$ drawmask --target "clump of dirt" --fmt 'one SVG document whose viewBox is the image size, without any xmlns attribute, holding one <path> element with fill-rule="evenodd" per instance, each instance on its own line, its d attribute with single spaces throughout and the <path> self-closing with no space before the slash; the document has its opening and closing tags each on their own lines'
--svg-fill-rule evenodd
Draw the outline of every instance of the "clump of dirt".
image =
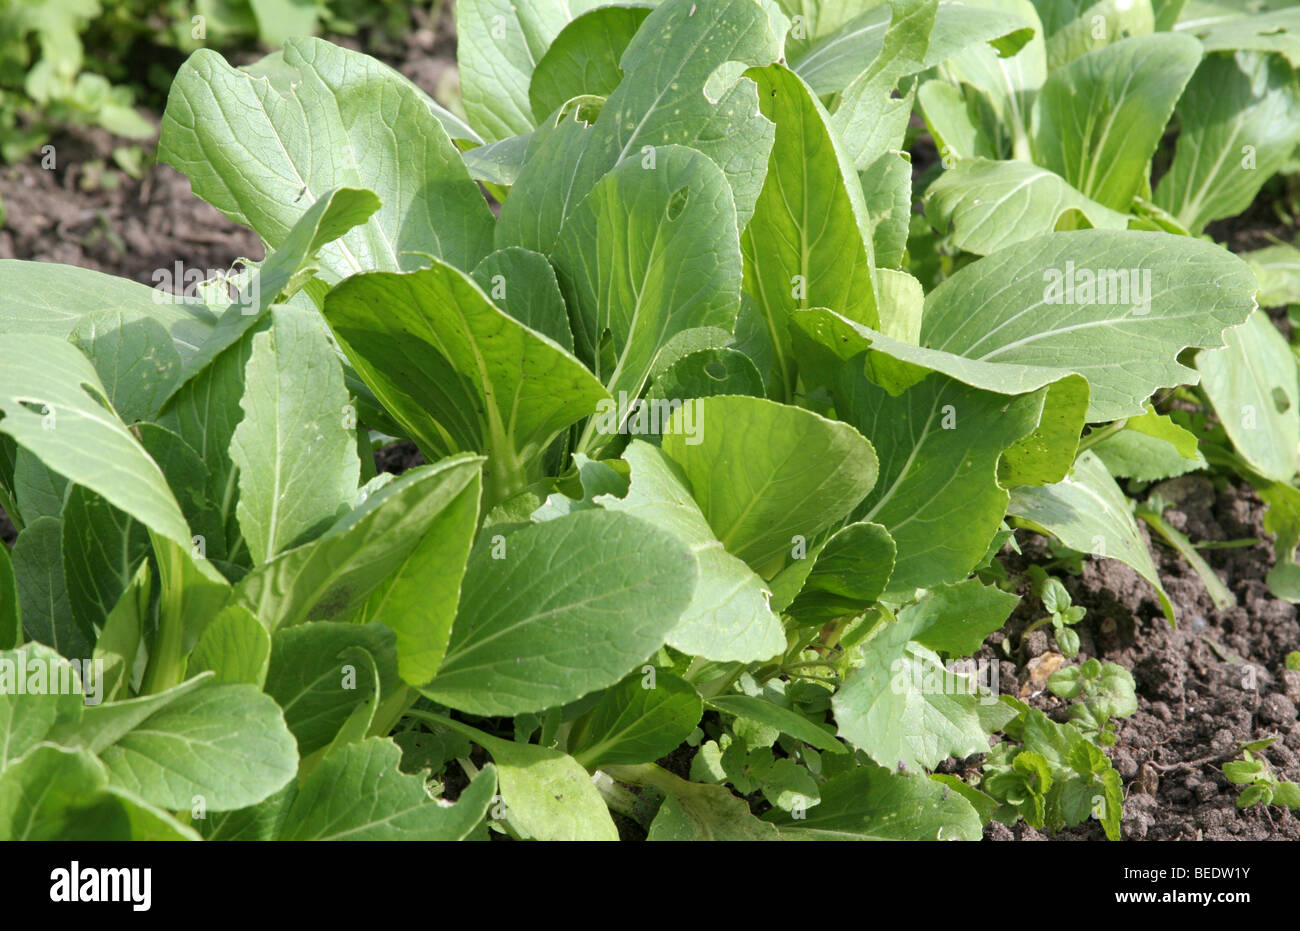
<svg viewBox="0 0 1300 931">
<path fill-rule="evenodd" d="M 375 454 L 376 468 L 378 472 L 386 472 L 399 475 L 408 470 L 425 463 L 425 458 L 412 441 L 402 441 L 379 449 Z"/>
<path fill-rule="evenodd" d="M 114 139 L 104 131 L 93 130 L 54 139 L 54 167 L 43 169 L 40 154 L 1 171 L 0 195 L 7 213 L 5 226 L 0 231 L 0 257 L 72 264 L 150 284 L 185 280 L 174 273 L 178 262 L 182 269 L 226 270 L 240 257 L 259 261 L 265 253 L 256 234 L 226 219 L 218 211 L 193 196 L 187 179 L 166 165 L 149 165 L 138 181 L 110 168 Z"/>
<path fill-rule="evenodd" d="M 1159 491 L 1174 504 L 1165 519 L 1195 542 L 1259 539 L 1253 546 L 1200 551 L 1236 598 L 1237 605 L 1217 611 L 1199 578 L 1175 551 L 1157 542 L 1150 547 L 1180 625 L 1172 629 L 1163 617 L 1154 589 L 1126 565 L 1110 560 L 1086 559 L 1080 575 L 1061 575 L 1075 603 L 1089 609 L 1078 629 L 1082 645 L 1076 663 L 1091 657 L 1125 666 L 1134 676 L 1140 709 L 1118 724 L 1116 745 L 1107 751 L 1125 784 L 1124 837 L 1151 840 L 1300 839 L 1300 817 L 1281 807 L 1236 809 L 1237 789 L 1222 774 L 1222 764 L 1239 756 L 1241 744 L 1269 737 L 1281 738 L 1263 753 L 1279 777 L 1300 782 L 1299 674 L 1285 670 L 1285 654 L 1300 648 L 1296 606 L 1274 598 L 1263 582 L 1274 556 L 1262 528 L 1263 505 L 1249 486 L 1232 482 L 1217 490 L 1205 476 L 1188 476 L 1164 483 Z M 1002 659 L 1000 687 L 1004 693 L 1020 694 L 1029 662 L 1049 649 L 1049 636 L 1042 628 L 1025 639 L 1014 662 Z M 1005 635 L 1019 645 L 1022 631 L 1046 612 L 1024 584 L 1020 593 L 1025 596 L 1004 630 L 988 638 L 981 656 L 1004 658 L 999 645 Z M 1042 536 L 1018 533 L 1022 556 L 1006 551 L 1002 562 L 1013 575 L 1052 559 Z M 1064 722 L 1069 703 L 1044 690 L 1028 700 L 1056 720 Z M 1042 835 L 1022 823 L 1011 830 L 995 823 L 985 833 L 990 839 L 1040 839 Z M 1056 836 L 1071 839 L 1101 839 L 1100 825 L 1090 822 Z"/>
</svg>

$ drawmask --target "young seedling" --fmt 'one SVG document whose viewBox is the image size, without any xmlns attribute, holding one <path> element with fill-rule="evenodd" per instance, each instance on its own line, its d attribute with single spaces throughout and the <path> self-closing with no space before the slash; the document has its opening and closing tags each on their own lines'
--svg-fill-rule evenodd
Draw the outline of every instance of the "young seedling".
<svg viewBox="0 0 1300 931">
<path fill-rule="evenodd" d="M 1236 802 L 1237 807 L 1244 809 L 1258 804 L 1283 806 L 1300 810 L 1300 784 L 1280 779 L 1260 753 L 1279 739 L 1274 737 L 1245 744 L 1242 749 L 1242 759 L 1226 763 L 1222 772 L 1234 784 L 1242 787 Z"/>
<path fill-rule="evenodd" d="M 1079 635 L 1073 628 L 1086 614 L 1086 608 L 1073 605 L 1069 593 L 1058 579 L 1048 575 L 1041 567 L 1034 565 L 1029 568 L 1029 576 L 1033 580 L 1032 589 L 1042 602 L 1049 615 L 1034 622 L 1024 632 L 1024 636 L 1049 622 L 1053 626 L 1057 643 L 1062 653 L 1069 658 L 1077 655 L 1079 648 Z"/>
<path fill-rule="evenodd" d="M 1102 746 L 1113 746 L 1116 742 L 1114 718 L 1125 718 L 1135 713 L 1138 707 L 1133 677 L 1129 671 L 1114 663 L 1103 663 L 1092 657 L 1081 665 L 1061 669 L 1049 677 L 1047 686 L 1057 696 L 1068 699 L 1081 699 L 1070 706 L 1069 718 L 1087 736 Z"/>
</svg>

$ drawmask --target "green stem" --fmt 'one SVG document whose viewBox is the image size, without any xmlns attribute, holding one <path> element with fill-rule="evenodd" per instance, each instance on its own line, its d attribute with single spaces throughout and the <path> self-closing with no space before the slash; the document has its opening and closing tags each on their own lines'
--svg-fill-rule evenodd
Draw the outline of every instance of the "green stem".
<svg viewBox="0 0 1300 931">
<path fill-rule="evenodd" d="M 830 677 L 819 676 L 806 673 L 797 672 L 793 672 L 788 674 L 796 678 L 819 682 L 839 686 L 840 680 Z"/>
<path fill-rule="evenodd" d="M 724 676 L 697 686 L 699 693 L 703 698 L 708 699 L 722 694 L 729 690 L 736 681 L 746 670 L 747 666 L 743 664 L 737 664 L 736 668 Z"/>
<path fill-rule="evenodd" d="M 373 722 L 367 735 L 383 737 L 389 735 L 418 698 L 418 693 L 408 686 L 402 685 L 376 708 Z"/>
<path fill-rule="evenodd" d="M 639 797 L 624 787 L 605 772 L 599 770 L 592 782 L 608 808 L 635 821 L 645 827 L 646 823 L 644 808 Z"/>
<path fill-rule="evenodd" d="M 485 472 L 484 493 L 484 508 L 485 512 L 525 488 L 529 482 L 529 475 L 526 467 L 503 441 L 494 446 Z"/>
<path fill-rule="evenodd" d="M 153 642 L 146 671 L 142 681 L 141 694 L 155 694 L 180 683 L 184 679 L 185 667 L 183 652 L 183 575 L 180 563 L 181 554 L 175 542 L 154 537 L 154 550 L 158 559 L 160 583 L 160 597 L 157 632 Z"/>
<path fill-rule="evenodd" d="M 1052 616 L 1047 616 L 1036 621 L 1028 627 L 1022 632 L 1022 638 L 1033 631 L 1052 621 Z"/>
<path fill-rule="evenodd" d="M 1235 606 L 1236 602 L 1235 596 L 1226 587 L 1185 535 L 1167 523 L 1161 514 L 1138 506 L 1136 512 L 1165 542 L 1176 550 L 1189 564 L 1201 579 L 1216 608 L 1222 610 Z"/>
<path fill-rule="evenodd" d="M 1090 432 L 1080 440 L 1077 450 L 1077 454 L 1085 451 L 1103 440 L 1125 428 L 1128 419 L 1122 419 Z"/>
<path fill-rule="evenodd" d="M 603 771 L 612 778 L 626 784 L 660 789 L 666 793 L 677 791 L 685 781 L 653 763 L 630 765 L 611 765 L 603 767 Z"/>
</svg>

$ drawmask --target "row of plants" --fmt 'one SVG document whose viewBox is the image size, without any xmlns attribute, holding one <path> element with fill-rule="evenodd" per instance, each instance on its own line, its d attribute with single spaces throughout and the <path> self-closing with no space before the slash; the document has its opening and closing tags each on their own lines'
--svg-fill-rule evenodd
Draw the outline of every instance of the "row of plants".
<svg viewBox="0 0 1300 931">
<path fill-rule="evenodd" d="M 1290 172 L 1300 132 L 1289 9 L 1258 14 L 1174 2 L 670 0 L 654 6 L 464 0 L 457 6 L 463 121 L 376 59 L 307 37 L 245 69 L 199 49 L 174 78 L 158 151 L 206 201 L 262 237 L 268 257 L 183 298 L 71 266 L 0 261 L 0 505 L 21 531 L 0 572 L 0 837 L 279 839 L 617 839 L 851 838 L 978 839 L 991 819 L 1056 830 L 1096 818 L 1108 838 L 1120 838 L 1124 788 L 1104 749 L 1138 704 L 1126 670 L 1091 659 L 1053 675 L 1051 690 L 1073 703 L 1065 724 L 990 686 L 973 658 L 1020 601 L 996 557 L 1020 526 L 1050 535 L 1065 551 L 1125 562 L 1146 579 L 1169 622 L 1176 620 L 1137 521 L 1162 522 L 1158 504 L 1132 505 L 1150 482 L 1202 468 L 1245 475 L 1266 501 L 1279 549 L 1273 591 L 1292 599 L 1300 525 L 1296 356 L 1259 306 L 1298 302 L 1292 247 L 1238 257 L 1203 234 L 1208 223 L 1243 211 L 1273 175 Z M 1064 653 L 1078 653 L 1078 610 L 1057 578 L 1028 578 Z M 409 439 L 428 461 L 397 476 L 376 472 L 375 451 Z M 913 182 L 920 114 L 941 161 Z M 1252 754 L 1230 776 L 1260 784 L 1268 764 Z M 946 761 L 981 755 L 974 777 L 935 772 Z M 1248 801 L 1290 802 L 1275 780 Z M 690 773 L 657 763 L 687 747 Z"/>
</svg>

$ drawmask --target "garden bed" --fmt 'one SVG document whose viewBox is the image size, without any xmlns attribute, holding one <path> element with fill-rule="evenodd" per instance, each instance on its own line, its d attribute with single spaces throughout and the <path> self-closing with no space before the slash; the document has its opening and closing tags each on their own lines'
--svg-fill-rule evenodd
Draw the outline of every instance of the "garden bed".
<svg viewBox="0 0 1300 931">
<path fill-rule="evenodd" d="M 1300 816 L 1284 807 L 1236 808 L 1239 791 L 1221 771 L 1247 743 L 1279 737 L 1266 753 L 1279 778 L 1300 782 L 1300 671 L 1285 669 L 1286 657 L 1300 647 L 1296 606 L 1273 596 L 1264 580 L 1274 561 L 1273 539 L 1263 528 L 1264 505 L 1250 484 L 1199 472 L 1166 481 L 1158 488 L 1170 505 L 1164 519 L 1196 544 L 1233 543 L 1200 550 L 1237 602 L 1220 611 L 1183 557 L 1141 529 L 1180 624 L 1171 628 L 1151 585 L 1123 562 L 1084 557 L 1077 572 L 1058 572 L 1075 604 L 1086 609 L 1076 663 L 1092 657 L 1128 668 L 1134 677 L 1139 710 L 1117 723 L 1117 742 L 1106 751 L 1124 784 L 1123 836 L 1132 840 L 1300 840 Z M 239 259 L 263 260 L 260 238 L 192 195 L 189 181 L 167 165 L 147 164 L 138 180 L 109 169 L 114 141 L 103 131 L 83 129 L 54 139 L 57 166 L 47 171 L 35 159 L 0 169 L 0 196 L 8 215 L 0 234 L 0 257 L 78 265 L 153 286 L 159 269 L 228 269 Z M 1044 612 L 1026 580 L 1017 587 L 1023 598 L 1004 628 L 988 637 L 975 659 L 997 663 L 1000 689 L 1063 723 L 1069 704 L 1046 689 L 1045 678 L 1063 659 L 1047 627 L 1024 633 Z M 454 62 L 454 43 L 443 23 L 437 31 L 419 22 L 402 44 L 381 49 L 384 58 L 431 94 L 437 94 Z M 1248 214 L 1210 229 L 1216 240 L 1242 252 L 1294 234 L 1271 210 L 1268 188 Z M 1055 560 L 1045 537 L 1021 529 L 998 556 L 1012 580 L 1022 580 L 1029 566 Z M 399 474 L 425 462 L 413 443 L 400 443 L 378 452 L 376 469 Z M 992 821 L 984 832 L 990 840 L 1042 840 L 1048 837 L 1021 821 L 1011 827 Z M 1052 839 L 1102 840 L 1106 836 L 1097 820 L 1055 833 Z M 688 778 L 695 749 L 685 747 L 659 763 L 668 771 Z M 938 772 L 961 776 L 977 773 L 979 756 L 942 764 Z M 623 815 L 615 817 L 625 837 L 645 832 Z M 14 529 L 0 511 L 0 540 L 12 546 Z M 937 157 L 927 136 L 915 148 Z M 458 790 L 469 782 L 449 776 L 448 789 Z M 1275 322 L 1289 336 L 1290 322 L 1280 313 Z M 354 39 L 332 37 L 349 48 L 362 45 Z M 928 159 L 918 159 L 917 173 L 929 167 Z"/>
</svg>

